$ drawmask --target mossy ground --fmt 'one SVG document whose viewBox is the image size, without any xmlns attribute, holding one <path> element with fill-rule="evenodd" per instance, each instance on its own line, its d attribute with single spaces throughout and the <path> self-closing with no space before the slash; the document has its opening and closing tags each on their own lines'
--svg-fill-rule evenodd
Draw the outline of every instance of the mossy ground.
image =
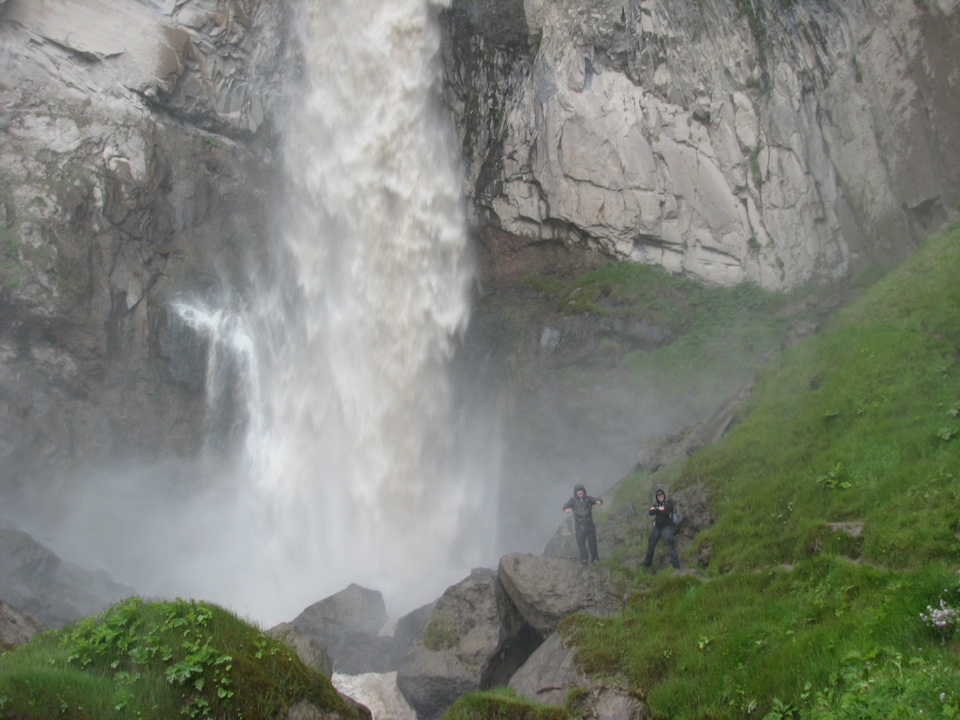
<svg viewBox="0 0 960 720">
<path fill-rule="evenodd" d="M 70 626 L 35 637 L 28 644 L 0 656 L 0 718 L 12 720 L 48 720 L 55 717 L 76 720 L 206 718 L 271 719 L 283 716 L 290 706 L 305 699 L 320 708 L 349 718 L 355 715 L 326 678 L 302 663 L 290 647 L 217 606 L 197 601 L 146 602 L 134 596 L 109 608 L 104 614 L 86 618 Z"/>
</svg>

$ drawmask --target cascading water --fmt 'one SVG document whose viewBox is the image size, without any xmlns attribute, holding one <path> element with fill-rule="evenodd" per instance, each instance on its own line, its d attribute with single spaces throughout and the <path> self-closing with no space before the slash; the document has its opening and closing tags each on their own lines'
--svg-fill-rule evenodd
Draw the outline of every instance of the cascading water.
<svg viewBox="0 0 960 720">
<path fill-rule="evenodd" d="M 305 607 L 355 582 L 382 592 L 393 615 L 435 599 L 474 567 L 496 563 L 498 460 L 496 424 L 450 380 L 449 364 L 467 322 L 471 269 L 466 247 L 455 139 L 437 106 L 439 29 L 429 0 L 288 0 L 295 5 L 296 77 L 291 77 L 282 146 L 284 185 L 275 204 L 274 236 L 263 239 L 267 254 L 243 289 L 224 289 L 218 297 L 181 298 L 171 309 L 207 345 L 208 449 L 196 462 L 181 460 L 79 471 L 54 508 L 43 498 L 25 501 L 22 524 L 68 560 L 102 568 L 143 595 L 196 597 L 217 602 L 266 624 L 293 619 Z M 31 513 L 54 521 L 28 521 Z"/>
<path fill-rule="evenodd" d="M 437 108 L 439 30 L 431 7 L 423 0 L 321 0 L 303 3 L 295 23 L 301 35 L 302 75 L 293 91 L 283 148 L 287 185 L 278 206 L 276 264 L 288 270 L 259 279 L 243 313 L 209 309 L 196 302 L 179 304 L 179 315 L 209 338 L 212 348 L 208 388 L 215 393 L 223 385 L 217 360 L 229 354 L 247 404 L 236 524 L 246 537 L 226 541 L 247 548 L 247 568 L 286 596 L 292 612 L 355 581 L 383 591 L 402 605 L 430 600 L 473 566 L 490 560 L 496 529 L 489 456 L 484 471 L 472 471 L 462 411 L 455 407 L 447 367 L 467 320 L 470 276 L 454 141 Z"/>
</svg>

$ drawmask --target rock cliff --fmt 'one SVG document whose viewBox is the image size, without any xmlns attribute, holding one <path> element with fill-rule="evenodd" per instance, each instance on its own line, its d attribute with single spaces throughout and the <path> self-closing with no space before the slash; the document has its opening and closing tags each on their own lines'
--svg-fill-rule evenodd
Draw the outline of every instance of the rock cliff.
<svg viewBox="0 0 960 720">
<path fill-rule="evenodd" d="M 447 15 L 447 100 L 454 110 L 464 149 L 468 185 L 488 280 L 508 280 L 526 272 L 548 269 L 585 252 L 655 264 L 714 283 L 731 285 L 748 280 L 774 290 L 839 278 L 869 263 L 890 263 L 906 257 L 917 239 L 957 214 L 960 121 L 953 107 L 958 82 L 960 13 L 956 0 L 923 3 L 792 0 L 707 0 L 691 3 L 656 0 L 591 0 L 559 3 L 540 0 L 456 0 Z"/>
<path fill-rule="evenodd" d="M 629 258 L 723 285 L 748 280 L 772 289 L 840 278 L 871 262 L 891 262 L 907 255 L 918 238 L 957 213 L 960 185 L 960 116 L 957 112 L 959 1 L 703 0 L 695 3 L 660 0 L 454 0 L 438 14 L 443 25 L 444 99 L 460 134 L 472 228 L 485 283 L 507 283 L 529 272 L 589 266 L 604 258 Z M 242 298 L 269 242 L 277 150 L 277 122 L 286 104 L 283 79 L 296 74 L 297 55 L 287 44 L 288 3 L 263 0 L 3 0 L 0 4 L 0 462 L 0 489 L 7 500 L 26 488 L 55 498 L 60 487 L 83 482 L 83 468 L 117 461 L 196 456 L 206 440 L 224 438 L 245 419 L 227 387 L 218 406 L 206 404 L 208 344 L 172 310 L 180 295 Z M 648 327 L 614 329 L 645 343 L 668 342 Z M 545 326 L 532 343 L 545 357 L 561 336 Z M 572 343 L 590 335 L 570 320 Z"/>
<path fill-rule="evenodd" d="M 198 450 L 204 430 L 205 344 L 172 313 L 169 302 L 181 292 L 223 293 L 225 280 L 242 293 L 243 263 L 265 236 L 264 187 L 270 176 L 265 160 L 272 141 L 269 113 L 278 111 L 275 72 L 283 52 L 281 8 L 276 4 L 253 1 L 9 0 L 0 6 L 0 302 L 0 483 L 5 487 L 63 483 L 67 467 L 75 475 L 84 466 L 123 456 L 189 456 Z"/>
</svg>

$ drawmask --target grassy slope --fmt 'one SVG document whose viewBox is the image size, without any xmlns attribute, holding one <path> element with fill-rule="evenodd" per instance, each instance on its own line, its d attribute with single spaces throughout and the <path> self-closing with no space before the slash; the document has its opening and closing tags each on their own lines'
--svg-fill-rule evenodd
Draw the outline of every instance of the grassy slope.
<svg viewBox="0 0 960 720">
<path fill-rule="evenodd" d="M 303 699 L 342 718 L 355 716 L 326 678 L 303 664 L 290 647 L 216 606 L 195 601 L 146 602 L 134 597 L 112 606 L 102 615 L 86 618 L 61 630 L 35 637 L 30 643 L 0 656 L 0 717 L 4 720 L 48 720 L 55 717 L 77 720 L 204 718 L 243 718 L 247 720 L 282 718 L 288 708 Z"/>
<path fill-rule="evenodd" d="M 913 259 L 877 282 L 823 330 L 781 354 L 760 373 L 751 401 L 727 436 L 680 465 L 626 479 L 617 496 L 620 503 L 645 495 L 652 484 L 678 488 L 691 483 L 708 489 L 716 522 L 680 553 L 686 567 L 699 567 L 697 573 L 648 575 L 612 563 L 633 590 L 622 614 L 607 618 L 570 617 L 560 629 L 577 637 L 579 662 L 588 671 L 627 685 L 644 695 L 654 718 L 951 718 L 960 716 L 960 645 L 951 632 L 939 633 L 920 617 L 941 599 L 960 608 L 960 515 L 960 224 L 926 242 Z M 582 277 L 567 287 L 546 288 L 572 311 L 631 312 L 668 324 L 683 336 L 669 348 L 628 356 L 623 363 L 639 377 L 696 393 L 717 385 L 709 376 L 721 365 L 726 375 L 742 350 L 768 350 L 778 344 L 785 325 L 773 316 L 779 301 L 752 289 L 702 291 L 682 284 L 662 286 L 664 275 L 616 265 Z M 462 708 L 454 705 L 447 718 L 458 718 Z M 702 386 L 689 384 L 693 377 L 707 377 Z"/>
<path fill-rule="evenodd" d="M 613 619 L 572 619 L 567 628 L 578 635 L 581 661 L 594 672 L 622 676 L 645 693 L 655 718 L 914 716 L 923 708 L 925 717 L 953 717 L 960 707 L 957 643 L 945 643 L 919 616 L 942 597 L 960 607 L 956 570 L 960 561 L 960 226 L 924 244 L 914 259 L 880 281 L 833 321 L 829 329 L 782 354 L 762 373 L 752 399 L 739 422 L 719 443 L 703 450 L 662 483 L 675 486 L 698 482 L 709 488 L 716 523 L 683 552 L 687 565 L 699 557 L 710 558 L 700 575 L 636 580 L 636 593 L 623 615 Z M 863 533 L 835 531 L 841 521 Z"/>
<path fill-rule="evenodd" d="M 620 567 L 634 588 L 623 614 L 608 618 L 571 617 L 562 629 L 577 636 L 582 666 L 641 691 L 657 718 L 811 718 L 904 717 L 955 717 L 960 710 L 960 662 L 956 640 L 935 633 L 919 616 L 942 597 L 958 607 L 960 447 L 960 226 L 927 242 L 914 259 L 875 285 L 824 332 L 790 349 L 763 371 L 749 407 L 724 439 L 653 481 L 673 488 L 691 482 L 709 488 L 716 522 L 682 552 L 686 565 L 709 558 L 698 574 L 647 576 Z M 301 665 L 286 647 L 216 607 L 198 603 L 144 603 L 136 599 L 0 657 L 0 718 L 271 717 L 302 697 L 349 714 L 327 682 Z M 697 392 L 687 381 L 701 370 L 737 362 L 741 349 L 774 347 L 784 331 L 784 321 L 769 317 L 780 301 L 748 287 L 730 291 L 702 290 L 635 266 L 610 266 L 555 291 L 563 301 L 588 304 L 566 309 L 651 315 L 685 335 L 674 347 L 624 358 L 644 378 L 664 366 L 659 381 Z M 480 695 L 452 708 L 449 717 L 560 717 L 553 709 L 531 709 L 510 697 Z M 649 486 L 651 477 L 627 479 L 622 491 L 626 499 Z M 862 524 L 861 534 L 834 531 L 838 522 Z"/>
</svg>

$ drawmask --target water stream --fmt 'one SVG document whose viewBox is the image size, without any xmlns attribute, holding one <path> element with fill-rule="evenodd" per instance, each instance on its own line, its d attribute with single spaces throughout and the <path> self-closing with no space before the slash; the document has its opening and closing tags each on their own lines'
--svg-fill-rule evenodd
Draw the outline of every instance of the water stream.
<svg viewBox="0 0 960 720">
<path fill-rule="evenodd" d="M 245 287 L 222 287 L 215 293 L 180 297 L 170 308 L 178 323 L 206 352 L 207 448 L 200 458 L 78 470 L 54 507 L 43 498 L 34 501 L 33 515 L 56 519 L 22 524 L 66 559 L 103 569 L 144 596 L 191 597 L 218 602 L 266 626 L 295 618 L 304 608 L 355 583 L 383 592 L 390 615 L 399 615 L 434 599 L 476 567 L 496 564 L 499 459 L 496 425 L 480 415 L 451 376 L 451 364 L 467 324 L 473 274 L 467 246 L 456 138 L 438 104 L 440 35 L 435 6 L 426 0 L 289 0 L 295 34 L 280 151 L 284 181 L 272 205 L 271 237 L 261 238 L 265 252 Z"/>
<path fill-rule="evenodd" d="M 434 10 L 425 0 L 326 0 L 301 3 L 296 21 L 303 72 L 292 92 L 282 153 L 287 181 L 277 205 L 276 265 L 288 271 L 265 273 L 242 312 L 183 304 L 179 313 L 215 340 L 208 389 L 218 392 L 217 352 L 226 352 L 240 370 L 246 412 L 239 493 L 246 527 L 254 535 L 262 578 L 310 602 L 356 582 L 379 590 L 405 608 L 432 599 L 476 565 L 489 560 L 495 534 L 495 462 L 477 462 L 465 433 L 464 409 L 455 405 L 447 368 L 468 319 L 472 268 L 468 259 L 455 138 L 437 104 L 439 31 Z"/>
<path fill-rule="evenodd" d="M 456 400 L 447 368 L 468 320 L 472 269 L 467 250 L 455 137 L 437 104 L 439 31 L 435 8 L 423 0 L 325 0 L 299 3 L 293 25 L 302 62 L 291 87 L 282 151 L 286 182 L 275 205 L 270 268 L 258 274 L 245 301 L 184 298 L 173 309 L 209 343 L 207 389 L 212 414 L 231 393 L 242 398 L 235 417 L 237 458 L 215 492 L 217 539 L 197 539 L 216 565 L 245 575 L 245 583 L 208 578 L 206 591 L 270 620 L 289 620 L 307 605 L 355 582 L 384 592 L 389 610 L 404 611 L 433 599 L 477 565 L 495 562 L 496 454 L 468 430 L 468 411 Z"/>
</svg>

